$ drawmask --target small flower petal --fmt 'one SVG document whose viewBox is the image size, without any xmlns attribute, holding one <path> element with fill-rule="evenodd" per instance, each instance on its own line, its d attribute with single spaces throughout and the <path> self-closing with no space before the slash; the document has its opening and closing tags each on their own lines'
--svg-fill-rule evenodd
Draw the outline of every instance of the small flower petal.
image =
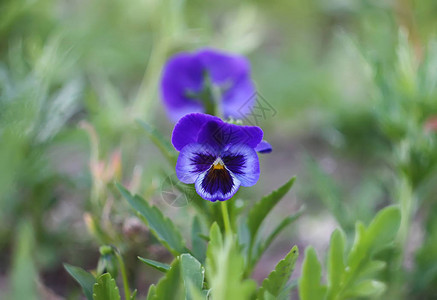
<svg viewBox="0 0 437 300">
<path fill-rule="evenodd" d="M 174 122 L 178 120 L 187 113 L 196 112 L 203 112 L 204 110 L 202 103 L 192 99 L 187 96 L 187 91 L 195 92 L 201 90 L 203 85 L 204 67 L 199 59 L 191 53 L 181 53 L 172 57 L 165 66 L 162 74 L 161 87 L 161 92 L 162 98 L 166 107 L 169 118 Z"/>
<path fill-rule="evenodd" d="M 191 143 L 197 142 L 199 133 L 205 124 L 209 121 L 223 122 L 219 118 L 210 115 L 199 113 L 191 113 L 193 114 L 188 114 L 181 118 L 176 124 L 173 131 L 172 136 L 172 143 L 175 148 L 179 151 L 185 146 Z"/>
<path fill-rule="evenodd" d="M 218 154 L 214 149 L 209 146 L 196 143 L 191 143 L 193 144 L 186 145 L 181 151 L 176 164 L 176 174 L 178 178 L 181 182 L 189 184 L 194 183 L 199 175 L 209 169 L 218 156 Z"/>
<path fill-rule="evenodd" d="M 222 159 L 227 169 L 240 181 L 242 186 L 253 186 L 258 181 L 260 174 L 259 162 L 258 157 L 254 149 L 248 146 L 243 144 L 235 145 L 228 148 L 221 156 Z"/>
<path fill-rule="evenodd" d="M 272 152 L 272 147 L 267 141 L 263 140 L 255 147 L 255 151 L 256 151 L 260 153 L 268 153 Z"/>
<path fill-rule="evenodd" d="M 199 132 L 197 142 L 202 143 L 209 144 L 215 147 L 223 148 L 227 145 L 238 144 L 245 144 L 252 148 L 256 147 L 261 141 L 263 136 L 263 131 L 259 127 L 253 126 L 243 126 L 226 123 L 219 120 L 211 120 L 206 123 Z"/>
<path fill-rule="evenodd" d="M 217 106 L 221 108 L 221 112 L 225 117 L 242 118 L 240 111 L 243 107 L 245 111 L 253 107 L 255 100 L 255 87 L 250 76 L 250 63 L 245 57 L 216 50 L 210 49 L 204 49 L 194 53 L 179 53 L 170 58 L 163 70 L 161 81 L 161 95 L 169 117 L 174 122 L 186 114 L 192 112 L 205 112 L 205 108 L 202 102 L 198 99 L 194 99 L 188 94 L 195 94 L 201 91 L 205 86 L 205 73 L 210 79 L 212 84 L 222 92 Z"/>
</svg>

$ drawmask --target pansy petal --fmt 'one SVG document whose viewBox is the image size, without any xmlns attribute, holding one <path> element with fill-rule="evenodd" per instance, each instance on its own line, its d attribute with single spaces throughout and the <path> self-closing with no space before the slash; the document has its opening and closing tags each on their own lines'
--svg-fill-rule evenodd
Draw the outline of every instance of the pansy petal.
<svg viewBox="0 0 437 300">
<path fill-rule="evenodd" d="M 197 192 L 203 199 L 208 200 L 214 202 L 218 200 L 222 201 L 230 199 L 237 191 L 240 185 L 240 181 L 230 172 L 225 168 L 216 169 L 212 166 L 210 169 L 204 172 L 196 179 L 195 184 L 195 188 Z"/>
<path fill-rule="evenodd" d="M 255 148 L 261 141 L 263 136 L 263 132 L 260 127 L 252 126 L 243 126 L 226 123 L 221 121 L 212 120 L 208 122 L 202 128 L 198 134 L 197 142 L 211 145 L 218 148 L 223 148 L 227 145 L 234 144 L 244 144 L 250 147 Z"/>
<path fill-rule="evenodd" d="M 246 145 L 241 144 L 239 145 L 234 145 L 230 147 L 224 152 L 221 154 L 221 158 L 224 164 L 229 171 L 240 181 L 242 186 L 253 186 L 258 181 L 260 174 L 259 162 L 258 157 L 254 149 Z"/>
<path fill-rule="evenodd" d="M 212 148 L 207 145 L 193 143 L 185 146 L 181 151 L 176 164 L 176 173 L 179 180 L 184 183 L 194 183 L 198 176 L 209 169 L 219 154 Z"/>
<path fill-rule="evenodd" d="M 259 152 L 257 153 L 263 153 L 261 154 L 268 153 L 272 152 L 272 147 L 267 141 L 263 140 L 255 147 L 255 151 Z"/>
<path fill-rule="evenodd" d="M 250 63 L 245 57 L 238 55 L 225 53 L 220 51 L 209 49 L 205 49 L 198 52 L 198 57 L 207 71 L 212 81 L 216 86 L 220 87 L 223 91 L 221 102 L 221 106 L 223 110 L 224 117 L 228 118 L 231 117 L 238 119 L 242 118 L 242 111 L 247 111 L 252 109 L 255 99 L 255 87 L 250 76 Z"/>
<path fill-rule="evenodd" d="M 222 98 L 222 103 L 223 113 L 225 117 L 230 118 L 239 119 L 243 119 L 249 117 L 252 111 L 256 101 L 256 91 L 255 86 L 251 79 L 248 77 L 235 82 L 230 88 L 223 93 Z"/>
<path fill-rule="evenodd" d="M 175 55 L 168 61 L 163 70 L 161 82 L 161 95 L 166 108 L 167 108 L 167 113 L 170 119 L 175 122 L 187 113 L 194 112 L 200 112 L 204 111 L 202 103 L 187 96 L 187 91 L 196 92 L 200 91 L 203 85 L 204 67 L 202 63 L 195 54 L 187 53 L 181 53 L 176 55 Z"/>
<path fill-rule="evenodd" d="M 236 82 L 243 78 L 247 78 L 250 74 L 250 64 L 248 60 L 243 56 L 234 54 L 229 54 L 221 51 L 210 49 L 203 49 L 198 52 L 197 55 L 198 58 L 201 63 L 208 72 L 213 82 L 214 83 L 219 85 L 229 83 Z"/>
<path fill-rule="evenodd" d="M 191 113 L 193 114 L 188 114 L 181 118 L 176 124 L 173 131 L 172 136 L 172 143 L 175 148 L 179 151 L 185 146 L 191 143 L 197 142 L 199 133 L 203 126 L 210 121 L 222 122 L 219 118 L 210 115 L 199 113 Z"/>
</svg>

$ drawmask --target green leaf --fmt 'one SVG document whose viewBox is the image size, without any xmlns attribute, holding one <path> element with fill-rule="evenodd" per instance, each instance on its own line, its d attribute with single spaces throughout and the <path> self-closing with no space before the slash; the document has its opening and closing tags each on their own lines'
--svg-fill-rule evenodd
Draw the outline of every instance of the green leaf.
<svg viewBox="0 0 437 300">
<path fill-rule="evenodd" d="M 151 140 L 158 148 L 161 152 L 172 165 L 175 165 L 177 160 L 178 155 L 177 153 L 171 144 L 167 139 L 165 139 L 163 135 L 153 127 L 145 122 L 138 119 L 138 123 L 145 129 L 146 133 Z"/>
<path fill-rule="evenodd" d="M 136 288 L 132 293 L 130 297 L 130 300 L 135 300 L 138 292 Z"/>
<path fill-rule="evenodd" d="M 304 211 L 304 207 L 302 207 L 298 212 L 293 215 L 289 216 L 281 221 L 277 226 L 270 234 L 265 241 L 260 243 L 257 247 L 257 250 L 253 260 L 252 264 L 255 264 L 266 250 L 273 242 L 274 240 L 282 231 L 284 229 L 289 225 L 295 221 L 302 215 Z"/>
<path fill-rule="evenodd" d="M 278 263 L 275 268 L 263 282 L 261 287 L 258 293 L 258 299 L 266 299 L 265 292 L 267 292 L 275 298 L 273 299 L 279 299 L 279 296 L 283 291 L 294 269 L 296 261 L 299 255 L 297 246 L 294 246 L 290 251 L 285 258 Z"/>
<path fill-rule="evenodd" d="M 401 216 L 399 208 L 396 206 L 390 206 L 381 210 L 375 217 L 369 226 L 367 230 L 366 237 L 366 241 L 371 249 L 372 253 L 374 253 L 381 249 L 385 247 L 390 243 L 393 243 L 398 232 L 401 220 Z"/>
<path fill-rule="evenodd" d="M 191 232 L 192 246 L 192 252 L 194 257 L 197 258 L 202 264 L 205 260 L 206 254 L 206 245 L 205 241 L 202 237 L 201 235 L 202 233 L 200 220 L 198 216 L 196 215 L 193 220 L 192 228 Z"/>
<path fill-rule="evenodd" d="M 368 279 L 374 277 L 375 275 L 386 267 L 387 263 L 383 261 L 373 260 L 368 262 L 367 262 L 365 266 L 363 267 L 359 273 L 359 275 L 356 280 L 363 279 Z"/>
<path fill-rule="evenodd" d="M 328 294 L 327 299 L 334 299 L 334 295 L 340 292 L 341 281 L 345 267 L 344 257 L 345 243 L 345 239 L 344 235 L 340 229 L 336 229 L 331 236 L 330 246 L 328 256 Z"/>
<path fill-rule="evenodd" d="M 138 256 L 138 259 L 144 263 L 160 271 L 165 273 L 166 272 L 170 269 L 170 265 L 156 261 L 144 258 Z"/>
<path fill-rule="evenodd" d="M 68 264 L 64 264 L 64 267 L 67 271 L 79 284 L 82 288 L 85 295 L 88 300 L 93 300 L 93 286 L 96 282 L 96 278 L 90 273 L 86 271 L 81 268 L 73 266 Z"/>
<path fill-rule="evenodd" d="M 151 299 L 156 300 L 173 299 L 171 300 L 185 299 L 185 294 L 183 290 L 182 285 L 180 266 L 180 261 L 179 256 L 173 260 L 170 269 L 163 278 L 160 279 L 156 286 L 155 292 Z"/>
<path fill-rule="evenodd" d="M 284 196 L 291 188 L 296 178 L 293 177 L 285 184 L 278 189 L 274 191 L 270 194 L 264 197 L 253 206 L 250 211 L 248 215 L 248 227 L 250 231 L 251 235 L 251 239 L 254 240 L 257 232 L 261 224 L 267 215 Z"/>
<path fill-rule="evenodd" d="M 205 267 L 209 285 L 211 289 L 211 299 L 217 300 L 240 299 L 251 299 L 256 290 L 256 283 L 252 280 L 243 280 L 243 274 L 244 260 L 235 241 L 233 236 L 228 235 L 224 241 L 218 225 L 214 222 L 210 230 L 210 240 L 207 251 L 206 266 Z"/>
<path fill-rule="evenodd" d="M 19 226 L 17 228 L 17 237 L 15 242 L 11 278 L 11 286 L 10 295 L 8 296 L 1 292 L 5 299 L 20 299 L 33 300 L 39 299 L 36 283 L 37 273 L 33 259 L 35 246 L 34 232 L 31 223 L 27 221 L 21 221 Z"/>
<path fill-rule="evenodd" d="M 105 273 L 98 277 L 93 287 L 93 299 L 96 300 L 118 300 L 122 299 L 120 297 L 119 290 L 114 280 L 109 273 Z"/>
<path fill-rule="evenodd" d="M 326 292 L 326 286 L 321 286 L 321 266 L 314 248 L 308 247 L 305 252 L 305 257 L 302 268 L 302 272 L 301 277 L 299 281 L 299 295 L 301 300 L 320 300 L 324 299 Z"/>
<path fill-rule="evenodd" d="M 151 300 L 155 297 L 156 293 L 156 286 L 153 284 L 152 283 L 149 287 L 149 288 L 146 300 Z"/>
<path fill-rule="evenodd" d="M 202 289 L 204 278 L 204 270 L 202 266 L 199 261 L 197 261 L 194 257 L 189 254 L 183 254 L 180 256 L 181 274 L 184 283 L 186 299 L 189 300 L 195 299 L 192 295 L 192 289 L 198 290 L 200 294 Z"/>
<path fill-rule="evenodd" d="M 181 234 L 172 221 L 164 216 L 162 212 L 156 206 L 150 206 L 149 203 L 137 195 L 133 196 L 122 186 L 117 183 L 116 185 L 123 197 L 127 199 L 130 204 L 136 211 L 138 215 L 149 228 L 154 235 L 172 254 L 176 256 L 182 253 L 190 252 L 186 248 Z"/>
<path fill-rule="evenodd" d="M 344 298 L 347 299 L 359 297 L 366 298 L 374 298 L 378 297 L 382 295 L 386 289 L 386 285 L 383 283 L 379 281 L 373 280 L 366 280 L 360 282 L 351 288 L 347 290 L 348 291 L 344 294 Z"/>
<path fill-rule="evenodd" d="M 368 254 L 368 247 L 365 241 L 366 231 L 365 227 L 362 223 L 358 221 L 355 227 L 355 239 L 351 249 L 347 260 L 347 264 L 349 268 L 348 272 L 346 273 L 347 277 L 352 277 L 359 267 L 361 263 L 366 257 Z"/>
</svg>

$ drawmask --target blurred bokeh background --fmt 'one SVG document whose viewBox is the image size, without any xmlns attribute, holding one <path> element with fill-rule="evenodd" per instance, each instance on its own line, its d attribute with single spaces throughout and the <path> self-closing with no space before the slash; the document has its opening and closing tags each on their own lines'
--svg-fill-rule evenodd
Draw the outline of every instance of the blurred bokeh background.
<svg viewBox="0 0 437 300">
<path fill-rule="evenodd" d="M 173 124 L 168 120 L 160 102 L 159 81 L 162 67 L 168 57 L 176 52 L 211 47 L 245 55 L 249 58 L 258 91 L 274 110 L 258 121 L 275 152 L 261 157 L 261 179 L 254 188 L 242 190 L 241 197 L 249 201 L 276 188 L 294 175 L 298 177 L 292 192 L 274 212 L 277 217 L 271 219 L 271 226 L 305 206 L 304 215 L 280 235 L 262 259 L 254 274 L 254 279 L 261 280 L 295 243 L 302 249 L 312 243 L 323 259 L 331 231 L 340 225 L 350 239 L 357 219 L 367 223 L 380 208 L 391 203 L 400 203 L 412 216 L 402 227 L 400 241 L 404 243 L 404 273 L 391 292 L 394 296 L 399 288 L 413 299 L 431 299 L 437 293 L 437 140 L 437 2 L 432 0 L 342 0 L 213 1 L 147 0 L 1 0 L 0 5 L 0 299 L 79 299 L 82 292 L 61 266 L 64 261 L 90 270 L 97 266 L 100 244 L 113 244 L 122 251 L 134 285 L 142 292 L 159 278 L 159 274 L 136 261 L 136 255 L 162 260 L 170 258 L 132 214 L 113 186 L 113 181 L 119 181 L 161 208 L 185 231 L 184 218 L 193 213 L 189 205 L 169 205 L 161 195 L 163 182 L 173 171 L 135 120 L 144 120 L 169 138 Z"/>
</svg>

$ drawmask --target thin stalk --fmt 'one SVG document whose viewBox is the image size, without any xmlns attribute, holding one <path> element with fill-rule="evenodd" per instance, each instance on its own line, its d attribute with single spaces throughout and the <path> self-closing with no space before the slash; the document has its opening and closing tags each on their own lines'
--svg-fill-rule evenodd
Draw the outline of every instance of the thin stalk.
<svg viewBox="0 0 437 300">
<path fill-rule="evenodd" d="M 118 251 L 115 251 L 116 255 L 120 268 L 123 283 L 125 298 L 127 300 L 129 300 L 131 295 L 130 294 L 130 289 L 128 281 L 127 276 L 125 265 L 123 259 Z"/>
<path fill-rule="evenodd" d="M 221 201 L 221 206 L 223 217 L 225 232 L 227 236 L 231 236 L 232 234 L 232 230 L 229 215 L 226 201 Z"/>
</svg>

